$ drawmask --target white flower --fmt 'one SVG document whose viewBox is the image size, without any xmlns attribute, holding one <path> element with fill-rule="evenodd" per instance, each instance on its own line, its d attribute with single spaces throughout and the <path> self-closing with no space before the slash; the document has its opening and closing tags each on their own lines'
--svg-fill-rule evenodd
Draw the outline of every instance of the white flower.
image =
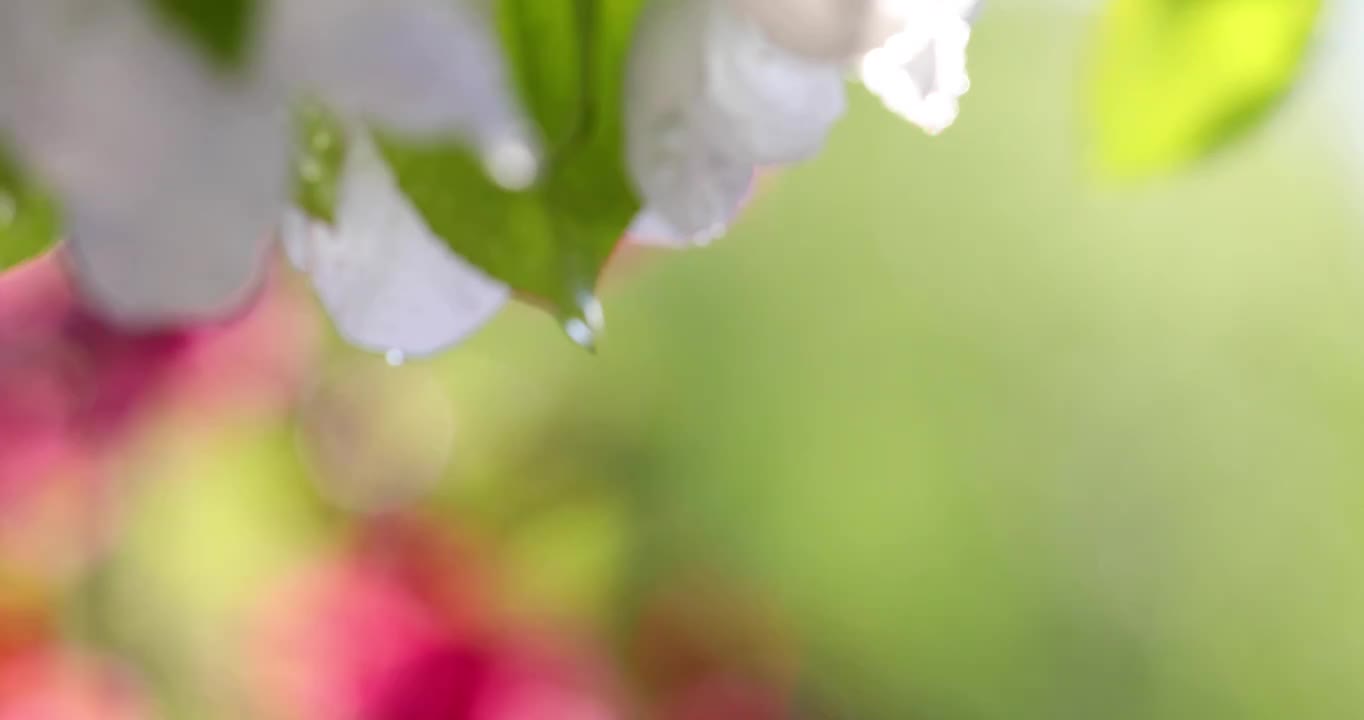
<svg viewBox="0 0 1364 720">
<path fill-rule="evenodd" d="M 709 240 L 724 230 L 744 196 L 755 168 L 801 161 L 816 152 L 844 109 L 842 75 L 849 66 L 858 66 L 863 81 L 894 111 L 931 132 L 939 132 L 956 120 L 958 99 L 968 88 L 964 54 L 976 0 L 654 0 L 639 23 L 627 86 L 628 166 L 646 206 L 634 229 L 639 236 L 670 245 Z"/>
<path fill-rule="evenodd" d="M 796 53 L 831 63 L 842 63 L 881 43 L 873 37 L 876 33 L 876 16 L 881 0 L 730 0 L 736 10 L 756 23 L 776 42 Z"/>
<path fill-rule="evenodd" d="M 970 17 L 976 8 L 977 0 L 881 0 L 877 27 L 895 28 L 879 45 L 868 50 L 859 61 L 859 75 L 866 87 L 881 98 L 889 109 L 932 134 L 941 133 L 957 119 L 959 98 L 969 90 L 970 83 L 966 65 L 966 50 L 971 34 Z"/>
<path fill-rule="evenodd" d="M 168 42 L 150 15 L 122 0 L 43 0 L 0 4 L 0 88 L 6 95 L 1 125 L 11 134 L 15 149 L 60 196 L 78 283 L 94 306 L 111 318 L 133 326 L 157 325 L 219 315 L 249 297 L 268 249 L 268 235 L 287 190 L 288 115 L 256 85 L 225 83 L 189 46 Z"/>
<path fill-rule="evenodd" d="M 309 274 L 319 296 L 342 335 L 353 344 L 398 358 L 429 355 L 456 343 L 486 323 L 510 299 L 510 288 L 488 277 L 455 254 L 428 226 L 397 185 L 386 163 L 364 132 L 353 135 L 343 176 L 334 226 L 312 221 L 297 212 L 289 213 L 281 233 L 287 253 L 296 267 Z"/>
<path fill-rule="evenodd" d="M 533 148 L 534 141 L 523 114 L 508 87 L 503 53 L 485 8 L 473 0 L 274 0 L 267 35 L 267 56 L 271 72 L 296 89 L 313 95 L 333 110 L 355 119 L 373 122 L 410 135 L 456 135 L 489 152 L 512 141 Z"/>
<path fill-rule="evenodd" d="M 798 161 L 818 151 L 829 129 L 845 109 L 840 67 L 798 56 L 772 43 L 750 20 L 735 13 L 726 0 L 657 0 L 647 8 L 637 30 L 627 82 L 627 154 L 630 170 L 649 211 L 682 236 L 709 236 L 727 224 L 747 192 L 756 166 Z"/>
<path fill-rule="evenodd" d="M 59 197 L 76 280 L 96 309 L 126 326 L 163 326 L 221 316 L 246 300 L 258 283 L 281 215 L 289 255 L 310 277 L 343 334 L 356 344 L 401 356 L 430 354 L 463 338 L 505 304 L 511 291 L 458 257 L 433 233 L 401 190 L 365 130 L 353 130 L 334 226 L 315 223 L 289 210 L 291 108 L 306 98 L 335 111 L 349 129 L 369 127 L 463 143 L 481 155 L 492 179 L 510 190 L 529 187 L 538 175 L 542 153 L 536 131 L 513 93 L 488 0 L 273 0 L 263 2 L 245 65 L 229 69 L 216 65 L 159 17 L 148 0 L 0 0 L 0 138 Z M 850 68 L 894 111 L 934 133 L 951 124 L 966 88 L 965 52 L 975 0 L 650 0 L 639 22 L 625 80 L 625 161 L 644 208 L 629 232 L 635 237 L 671 245 L 704 243 L 724 232 L 761 168 L 798 162 L 816 154 L 845 109 L 844 76 Z M 581 320 L 569 330 L 584 339 L 592 322 Z"/>
<path fill-rule="evenodd" d="M 731 0 L 741 13 L 757 22 L 771 37 L 793 51 L 831 62 L 855 64 L 861 81 L 884 101 L 888 108 L 931 133 L 941 132 L 956 119 L 958 99 L 970 89 L 966 68 L 966 49 L 971 33 L 970 22 L 981 0 Z"/>
<path fill-rule="evenodd" d="M 493 177 L 506 186 L 527 186 L 538 170 L 538 149 L 528 121 L 507 85 L 505 62 L 490 20 L 476 0 L 272 0 L 265 7 L 250 63 L 230 71 L 215 66 L 184 37 L 154 16 L 146 0 L 0 0 L 0 129 L 33 172 L 57 193 L 64 210 L 69 251 L 77 281 L 94 308 L 125 326 L 148 327 L 198 321 L 227 314 L 250 297 L 263 271 L 274 229 L 290 204 L 290 109 L 301 96 L 319 100 L 355 124 L 370 122 L 405 132 L 463 141 L 482 153 Z M 412 230 L 391 216 L 398 201 L 369 170 L 372 150 L 362 143 L 343 192 L 343 225 L 332 240 L 355 246 L 327 252 L 316 282 L 345 332 L 362 344 L 426 352 L 454 332 L 446 317 L 433 321 L 432 340 L 384 319 L 425 301 L 378 285 L 385 278 L 406 276 L 384 263 L 447 257 L 428 244 L 408 243 L 391 256 L 377 250 L 394 228 Z M 430 274 L 452 284 L 442 301 L 453 302 L 467 280 L 469 296 L 486 297 L 483 280 L 436 263 Z M 364 257 L 376 264 L 372 269 L 342 272 L 332 260 Z M 372 292 L 374 309 L 357 308 L 361 292 Z M 357 196 L 380 203 L 371 209 L 357 206 Z"/>
</svg>

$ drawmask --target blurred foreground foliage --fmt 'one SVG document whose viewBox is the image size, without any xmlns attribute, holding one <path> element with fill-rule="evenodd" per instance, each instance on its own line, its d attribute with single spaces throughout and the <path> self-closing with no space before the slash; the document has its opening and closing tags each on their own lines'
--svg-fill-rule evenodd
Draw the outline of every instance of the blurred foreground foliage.
<svg viewBox="0 0 1364 720">
<path fill-rule="evenodd" d="M 1292 89 L 1302 69 L 1322 11 L 1321 0 L 1113 0 L 1109 2 L 1096 40 L 1096 61 L 1089 80 L 1097 156 L 1104 169 L 1120 177 L 1142 176 L 1176 169 L 1220 149 L 1259 124 Z"/>
<path fill-rule="evenodd" d="M 1068 87 L 1036 83 L 1036 77 L 1064 77 L 1089 39 L 1082 26 L 1001 8 L 981 22 L 972 110 L 952 133 L 932 141 L 911 135 L 861 97 L 824 158 L 771 183 L 732 239 L 710 251 L 637 265 L 611 288 L 622 306 L 602 355 L 590 359 L 545 334 L 527 309 L 516 308 L 459 353 L 392 373 L 432 375 L 455 411 L 453 464 L 421 511 L 480 541 L 509 591 L 506 608 L 529 618 L 568 617 L 603 638 L 638 685 L 667 694 L 668 662 L 631 644 L 659 616 L 687 630 L 661 634 L 689 659 L 758 648 L 744 670 L 793 687 L 794 717 L 973 720 L 1353 718 L 1364 714 L 1358 670 L 1364 662 L 1364 489 L 1364 330 L 1356 190 L 1341 181 L 1339 120 L 1307 101 L 1220 163 L 1124 196 L 1094 188 L 1082 172 Z M 95 587 L 105 624 L 87 636 L 138 660 L 173 718 L 248 718 L 230 699 L 239 615 L 278 572 L 341 543 L 372 517 L 338 508 L 301 457 L 296 416 L 199 429 L 182 417 L 138 464 L 138 491 L 129 498 L 129 534 Z M 681 577 L 682 599 L 652 609 L 649 598 Z M 727 590 L 771 611 L 754 622 Z"/>
</svg>

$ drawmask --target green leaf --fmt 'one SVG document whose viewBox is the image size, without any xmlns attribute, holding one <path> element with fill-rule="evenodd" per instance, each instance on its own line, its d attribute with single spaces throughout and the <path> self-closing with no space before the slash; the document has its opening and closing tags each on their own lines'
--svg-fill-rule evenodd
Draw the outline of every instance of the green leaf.
<svg viewBox="0 0 1364 720">
<path fill-rule="evenodd" d="M 59 215 L 54 201 L 26 177 L 16 160 L 9 154 L 4 146 L 0 143 L 0 271 L 42 254 L 56 241 L 59 231 Z"/>
<path fill-rule="evenodd" d="M 339 119 L 323 106 L 313 102 L 306 102 L 295 114 L 295 145 L 296 159 L 294 185 L 294 203 L 312 218 L 330 224 L 334 223 L 341 175 L 346 161 L 348 144 L 344 126 Z"/>
<path fill-rule="evenodd" d="M 1170 170 L 1205 156 L 1232 141 L 1260 122 L 1285 94 L 1299 73 L 1321 9 L 1321 0 L 1113 0 L 1101 26 L 1099 55 L 1091 91 L 1096 104 L 1097 156 L 1104 168 L 1117 175 L 1138 176 Z"/>
<path fill-rule="evenodd" d="M 544 134 L 547 144 L 557 146 L 569 142 L 583 127 L 587 113 L 589 82 L 584 73 L 589 61 L 587 43 L 592 39 L 584 29 L 591 19 L 578 14 L 595 3 L 591 0 L 501 0 L 498 7 L 498 22 L 505 49 L 513 65 L 524 102 Z"/>
<path fill-rule="evenodd" d="M 224 68 L 233 68 L 241 66 L 250 47 L 251 34 L 260 9 L 260 0 L 148 0 L 156 14 L 173 28 L 187 36 L 216 64 Z"/>
<path fill-rule="evenodd" d="M 519 291 L 550 303 L 562 316 L 579 317 L 585 297 L 593 292 L 599 272 L 640 207 L 625 170 L 622 105 L 625 64 L 636 19 L 644 0 L 505 0 L 499 4 L 498 26 L 502 31 L 520 95 L 540 129 L 546 152 L 538 184 L 522 193 L 507 190 L 490 181 L 475 153 L 458 143 L 416 143 L 389 135 L 381 136 L 380 145 L 401 186 L 433 230 L 461 256 Z"/>
</svg>

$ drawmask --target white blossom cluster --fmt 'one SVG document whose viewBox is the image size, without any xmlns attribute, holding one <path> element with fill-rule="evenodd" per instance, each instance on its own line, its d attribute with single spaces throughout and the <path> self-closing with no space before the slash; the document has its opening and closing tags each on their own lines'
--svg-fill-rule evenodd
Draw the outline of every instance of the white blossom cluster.
<svg viewBox="0 0 1364 720">
<path fill-rule="evenodd" d="M 415 137 L 457 138 L 479 153 L 491 179 L 511 190 L 533 185 L 541 162 L 540 140 L 513 88 L 487 0 L 269 0 L 247 68 L 227 74 L 151 13 L 146 0 L 0 0 L 0 139 L 59 199 L 64 211 L 67 252 L 82 293 L 109 319 L 135 328 L 191 322 L 232 312 L 259 286 L 275 237 L 312 281 L 341 333 L 358 346 L 401 355 L 427 355 L 457 342 L 490 318 L 510 298 L 511 289 L 464 261 L 434 234 L 404 194 L 364 128 L 378 126 Z M 644 208 L 631 233 L 669 244 L 700 243 L 721 233 L 746 196 L 756 168 L 797 162 L 816 153 L 845 108 L 844 81 L 850 70 L 893 111 L 933 133 L 955 120 L 958 98 L 966 91 L 965 52 L 975 0 L 646 0 L 629 59 L 624 100 L 627 169 Z M 292 161 L 290 108 L 302 97 L 318 100 L 345 120 L 348 138 L 316 138 L 349 145 L 334 222 L 323 224 L 290 207 Z"/>
</svg>

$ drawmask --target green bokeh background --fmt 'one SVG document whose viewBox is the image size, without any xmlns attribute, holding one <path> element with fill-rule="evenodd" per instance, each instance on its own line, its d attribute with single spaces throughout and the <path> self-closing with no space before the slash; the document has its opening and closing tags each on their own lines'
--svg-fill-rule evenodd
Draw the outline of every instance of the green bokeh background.
<svg viewBox="0 0 1364 720">
<path fill-rule="evenodd" d="M 595 357 L 581 353 L 532 308 L 513 308 L 472 342 L 435 361 L 393 371 L 434 373 L 448 390 L 459 422 L 454 465 L 434 501 L 452 519 L 508 537 L 503 554 L 527 597 L 620 634 L 633 600 L 673 569 L 701 565 L 742 580 L 785 610 L 798 636 L 812 717 L 905 719 L 1364 718 L 1364 236 L 1336 130 L 1342 123 L 1309 91 L 1245 141 L 1185 175 L 1140 185 L 1105 186 L 1086 169 L 1079 85 L 1091 23 L 1077 15 L 996 6 L 987 13 L 972 44 L 973 86 L 959 124 L 941 138 L 924 138 L 856 91 L 850 115 L 819 160 L 771 179 L 735 232 L 708 251 L 630 256 L 607 285 L 608 334 Z M 279 478 L 299 474 L 285 428 L 245 455 L 209 445 L 174 473 L 226 477 L 147 497 L 120 567 L 128 583 L 164 602 L 157 621 L 201 628 L 295 548 L 307 548 L 335 519 Z M 176 668 L 175 640 L 124 628 L 122 643 Z"/>
</svg>

